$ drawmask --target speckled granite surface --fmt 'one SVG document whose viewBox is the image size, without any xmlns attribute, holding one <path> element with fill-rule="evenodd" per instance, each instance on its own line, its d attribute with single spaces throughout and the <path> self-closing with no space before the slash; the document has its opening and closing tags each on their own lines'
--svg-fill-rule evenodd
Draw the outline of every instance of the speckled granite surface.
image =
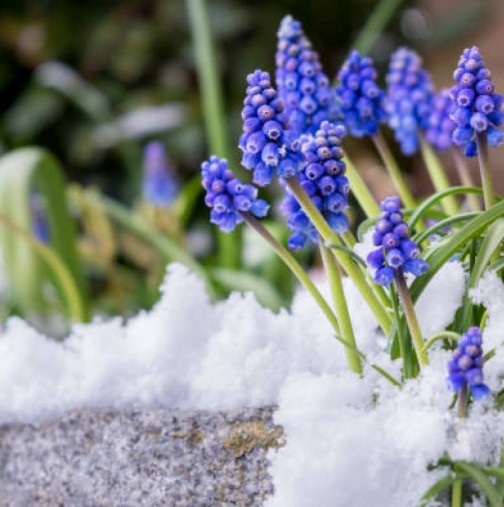
<svg viewBox="0 0 504 507">
<path fill-rule="evenodd" d="M 261 506 L 268 495 L 272 494 L 273 486 L 268 470 L 267 449 L 277 448 L 283 444 L 282 430 L 272 423 L 273 407 L 230 412 L 193 412 L 173 410 L 126 411 L 76 411 L 38 426 L 17 424 L 0 426 L 0 507 L 110 507 L 168 506 L 172 507 Z"/>
</svg>

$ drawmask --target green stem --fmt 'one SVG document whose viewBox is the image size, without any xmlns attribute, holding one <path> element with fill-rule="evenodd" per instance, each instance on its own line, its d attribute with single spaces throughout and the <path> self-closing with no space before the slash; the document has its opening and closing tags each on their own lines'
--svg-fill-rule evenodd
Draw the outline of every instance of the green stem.
<svg viewBox="0 0 504 507">
<path fill-rule="evenodd" d="M 339 323 L 333 312 L 310 278 L 302 267 L 290 253 L 287 249 L 282 246 L 260 222 L 248 212 L 240 212 L 246 223 L 254 229 L 272 248 L 279 257 L 287 266 L 302 285 L 307 289 L 321 309 L 331 324 L 338 335 L 341 335 Z"/>
<path fill-rule="evenodd" d="M 462 507 L 462 479 L 458 479 L 453 482 L 452 489 L 451 507 Z"/>
<path fill-rule="evenodd" d="M 424 161 L 434 187 L 437 192 L 439 192 L 450 188 L 450 184 L 439 158 L 431 147 L 420 133 L 421 150 Z M 455 215 L 458 213 L 459 209 L 456 199 L 453 195 L 448 195 L 440 202 L 448 215 Z"/>
<path fill-rule="evenodd" d="M 391 286 L 391 297 L 397 328 L 397 332 L 400 352 L 403 362 L 403 375 L 405 379 L 414 378 L 414 373 L 413 358 L 411 352 L 411 346 L 407 341 L 407 337 L 404 335 L 401 323 L 401 317 L 399 309 L 399 304 L 397 292 L 393 286 Z"/>
<path fill-rule="evenodd" d="M 378 132 L 372 139 L 378 152 L 387 170 L 398 193 L 406 208 L 413 209 L 416 207 L 416 203 L 406 183 L 397 163 L 390 150 L 381 132 Z"/>
<path fill-rule="evenodd" d="M 458 403 L 457 414 L 458 418 L 463 419 L 466 417 L 467 413 L 468 391 L 467 382 L 464 381 L 458 397 Z M 452 502 L 451 507 L 462 507 L 462 480 L 458 479 L 453 483 L 452 490 Z"/>
<path fill-rule="evenodd" d="M 49 267 L 58 283 L 62 293 L 62 300 L 67 304 L 69 318 L 75 322 L 84 322 L 88 320 L 86 313 L 85 305 L 78 287 L 77 283 L 64 263 L 61 259 L 51 248 L 35 239 L 27 232 L 20 227 L 7 216 L 0 214 L 0 223 L 25 240 Z"/>
<path fill-rule="evenodd" d="M 344 292 L 341 280 L 341 276 L 339 270 L 336 260 L 330 249 L 324 246 L 323 242 L 319 238 L 319 246 L 332 295 L 335 311 L 340 327 L 342 338 L 352 347 L 345 347 L 345 352 L 348 364 L 351 370 L 359 375 L 362 375 L 362 364 L 358 356 L 355 351 L 357 347 Z"/>
<path fill-rule="evenodd" d="M 404 312 L 412 340 L 418 360 L 421 366 L 429 365 L 429 362 L 427 352 L 424 347 L 424 343 L 422 335 L 412 300 L 402 269 L 399 268 L 396 272 L 396 277 L 395 279 L 397 288 L 403 307 Z"/>
<path fill-rule="evenodd" d="M 210 29 L 209 17 L 205 0 L 186 0 L 194 46 L 195 56 L 203 107 L 206 131 L 210 151 L 218 156 L 230 160 L 230 155 L 222 93 L 219 83 L 217 60 L 215 56 L 215 50 Z M 229 235 L 218 231 L 220 263 L 222 267 L 239 268 L 241 261 L 240 235 Z"/>
<path fill-rule="evenodd" d="M 365 55 L 369 52 L 384 29 L 403 2 L 403 0 L 381 0 L 368 18 L 357 39 L 352 47 L 358 50 L 361 54 Z"/>
<path fill-rule="evenodd" d="M 373 313 L 384 333 L 388 336 L 391 326 L 391 320 L 384 307 L 378 299 L 368 284 L 365 276 L 360 269 L 349 256 L 342 250 L 336 249 L 332 252 L 336 257 L 345 271 L 351 279 Z M 285 180 L 290 190 L 323 239 L 330 244 L 341 245 L 341 241 L 338 235 L 333 231 L 320 212 L 303 189 L 296 177 Z"/>
<path fill-rule="evenodd" d="M 181 247 L 175 242 L 166 236 L 162 235 L 145 220 L 133 213 L 127 208 L 114 200 L 102 195 L 98 199 L 104 210 L 113 220 L 150 245 L 156 250 L 168 261 L 177 261 L 183 263 L 194 272 L 201 276 L 206 283 L 210 295 L 215 296 L 216 292 L 204 267 L 196 261 Z"/>
<path fill-rule="evenodd" d="M 373 196 L 359 174 L 356 168 L 347 155 L 345 155 L 346 173 L 345 173 L 349 181 L 351 190 L 354 196 L 368 218 L 380 215 L 380 209 Z"/>
<path fill-rule="evenodd" d="M 468 166 L 466 162 L 465 158 L 458 147 L 452 147 L 452 152 L 456 168 L 458 174 L 462 185 L 469 187 L 474 187 L 475 185 Z M 467 194 L 466 197 L 470 209 L 474 211 L 481 211 L 480 202 L 478 197 L 474 194 Z"/>
<path fill-rule="evenodd" d="M 489 209 L 493 206 L 495 201 L 494 194 L 494 189 L 491 169 L 490 168 L 488 154 L 488 146 L 486 138 L 484 135 L 478 134 L 477 139 L 478 157 L 484 198 L 485 210 Z"/>
<path fill-rule="evenodd" d="M 466 417 L 467 413 L 468 391 L 467 382 L 464 381 L 458 397 L 458 405 L 457 414 L 458 418 L 463 419 Z"/>
</svg>

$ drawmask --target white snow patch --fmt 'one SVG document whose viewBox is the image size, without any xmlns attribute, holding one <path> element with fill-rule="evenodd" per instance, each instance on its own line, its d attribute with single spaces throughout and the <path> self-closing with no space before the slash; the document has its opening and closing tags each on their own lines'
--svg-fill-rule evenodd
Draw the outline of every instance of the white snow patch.
<svg viewBox="0 0 504 507">
<path fill-rule="evenodd" d="M 39 421 L 76 407 L 175 407 L 225 409 L 270 404 L 280 405 L 274 419 L 286 429 L 287 445 L 271 456 L 276 493 L 268 502 L 269 507 L 329 507 L 335 505 L 386 505 L 390 507 L 416 506 L 419 498 L 446 470 L 427 472 L 426 467 L 447 453 L 454 458 L 496 464 L 504 431 L 504 418 L 489 401 L 473 405 L 470 417 L 461 422 L 449 408 L 453 395 L 444 387 L 449 353 L 438 347 L 430 351 L 430 363 L 421 376 L 398 389 L 367 364 L 363 380 L 347 370 L 342 346 L 334 339 L 331 328 L 309 295 L 300 289 L 290 310 L 275 314 L 259 305 L 250 294 L 234 294 L 225 301 L 210 304 L 201 280 L 181 265 L 170 265 L 159 302 L 153 309 L 126 321 L 115 319 L 74 326 L 70 337 L 63 344 L 48 340 L 19 319 L 10 319 L 0 341 L 0 422 Z M 422 331 L 427 335 L 440 331 L 451 322 L 461 299 L 466 276 L 459 262 L 448 263 L 434 278 L 417 304 Z M 485 368 L 488 384 L 494 392 L 501 390 L 504 373 L 500 360 L 504 314 L 504 287 L 498 278 L 487 273 L 472 296 L 488 308 L 490 318 L 484 335 L 486 351 L 491 344 L 499 349 Z M 392 363 L 383 348 L 386 341 L 368 309 L 351 283 L 346 279 L 344 285 L 358 346 L 372 362 L 399 378 L 399 362 Z"/>
<path fill-rule="evenodd" d="M 427 286 L 416 303 L 415 308 L 418 314 L 419 322 L 422 333 L 426 338 L 445 329 L 453 320 L 455 313 L 460 306 L 464 295 L 466 274 L 461 263 L 454 261 L 445 264 L 436 274 Z"/>
</svg>

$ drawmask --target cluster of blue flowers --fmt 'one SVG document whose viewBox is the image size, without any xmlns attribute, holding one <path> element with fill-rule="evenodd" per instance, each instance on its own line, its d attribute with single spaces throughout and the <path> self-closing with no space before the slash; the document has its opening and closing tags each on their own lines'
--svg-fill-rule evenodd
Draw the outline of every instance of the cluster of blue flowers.
<svg viewBox="0 0 504 507">
<path fill-rule="evenodd" d="M 323 122 L 313 137 L 307 137 L 301 148 L 306 164 L 298 176 L 301 186 L 322 214 L 332 229 L 339 233 L 345 232 L 348 228 L 348 220 L 344 212 L 348 205 L 349 184 L 348 179 L 344 176 L 345 165 L 342 159 L 341 138 L 345 131 L 344 127 L 335 125 L 329 122 Z M 304 212 L 294 196 L 288 192 L 280 208 L 283 213 L 287 218 L 287 225 L 293 233 L 288 242 L 288 247 L 293 250 L 300 250 L 305 244 L 307 239 L 317 241 L 317 234 L 314 226 Z"/>
<path fill-rule="evenodd" d="M 373 235 L 373 244 L 379 248 L 369 253 L 367 257 L 368 266 L 375 271 L 373 279 L 375 283 L 385 286 L 393 282 L 398 270 L 418 276 L 424 274 L 428 268 L 427 262 L 419 257 L 420 252 L 416 243 L 410 240 L 409 228 L 404 219 L 401 211 L 399 198 L 394 196 L 384 199 L 381 203 L 381 212 L 380 217 L 376 223 Z"/>
<path fill-rule="evenodd" d="M 145 200 L 155 206 L 169 206 L 175 198 L 178 192 L 178 184 L 173 174 L 173 170 L 166 154 L 164 146 L 160 141 L 151 141 L 146 146 L 144 150 L 143 165 L 144 174 L 143 181 L 143 195 Z"/>
<path fill-rule="evenodd" d="M 401 151 L 408 155 L 414 154 L 419 146 L 419 132 L 428 128 L 428 120 L 432 105 L 433 87 L 427 72 L 422 68 L 422 61 L 418 54 L 412 50 L 405 48 L 400 48 L 392 54 L 386 80 L 388 85 L 387 94 L 388 124 L 394 131 L 396 140 L 400 143 Z"/>
<path fill-rule="evenodd" d="M 297 134 L 314 134 L 323 121 L 336 121 L 339 116 L 338 106 L 335 100 L 335 93 L 328 78 L 323 71 L 317 52 L 313 49 L 311 43 L 304 34 L 300 22 L 295 20 L 291 16 L 287 16 L 282 20 L 278 33 L 278 41 L 276 57 L 276 71 L 275 78 L 279 96 L 284 103 L 289 128 Z"/>
<path fill-rule="evenodd" d="M 450 116 L 456 125 L 453 135 L 453 144 L 464 147 L 466 156 L 471 157 L 477 154 L 476 136 L 485 134 L 490 146 L 496 147 L 504 143 L 504 132 L 498 129 L 504 123 L 504 115 L 501 111 L 504 101 L 504 97 L 494 92 L 494 86 L 492 82 L 490 72 L 485 66 L 478 48 L 474 47 L 465 49 L 459 61 L 458 66 L 454 73 L 454 79 L 457 84 L 452 88 L 450 93 L 455 106 Z"/>
<path fill-rule="evenodd" d="M 385 94 L 377 85 L 377 72 L 370 57 L 362 57 L 358 51 L 353 50 L 338 74 L 339 84 L 336 91 L 346 129 L 354 137 L 374 136 L 377 132 L 380 124 L 386 120 L 385 102 Z"/>
<path fill-rule="evenodd" d="M 206 190 L 205 203 L 212 208 L 211 215 L 211 222 L 219 226 L 223 232 L 231 232 L 238 224 L 244 222 L 241 213 L 250 213 L 258 217 L 265 217 L 270 206 L 263 200 L 257 198 L 258 190 L 252 185 L 244 184 L 234 176 L 232 171 L 228 167 L 227 160 L 213 156 L 207 161 L 203 162 L 201 169 L 203 186 Z"/>
<path fill-rule="evenodd" d="M 448 89 L 443 89 L 434 95 L 432 102 L 432 109 L 428 119 L 428 124 L 425 135 L 427 141 L 439 151 L 444 151 L 452 147 L 452 133 L 455 128 L 455 124 L 450 116 L 453 106 L 453 102 Z"/>
<path fill-rule="evenodd" d="M 452 390 L 459 393 L 463 386 L 468 384 L 475 399 L 479 400 L 484 398 L 490 394 L 490 389 L 483 383 L 483 367 L 484 361 L 482 347 L 482 336 L 478 327 L 474 326 L 469 328 L 465 334 L 463 334 L 448 364 L 448 372 L 447 383 Z"/>
<path fill-rule="evenodd" d="M 299 169 L 302 161 L 300 156 L 296 151 L 296 147 L 292 134 L 286 127 L 286 118 L 283 112 L 283 102 L 278 99 L 276 90 L 272 87 L 269 73 L 257 70 L 246 77 L 248 85 L 242 111 L 243 127 L 243 132 L 239 142 L 239 146 L 243 153 L 242 164 L 246 169 L 253 171 L 253 182 L 261 186 L 265 186 L 271 182 L 276 170 L 280 177 L 287 178 L 295 176 Z"/>
</svg>

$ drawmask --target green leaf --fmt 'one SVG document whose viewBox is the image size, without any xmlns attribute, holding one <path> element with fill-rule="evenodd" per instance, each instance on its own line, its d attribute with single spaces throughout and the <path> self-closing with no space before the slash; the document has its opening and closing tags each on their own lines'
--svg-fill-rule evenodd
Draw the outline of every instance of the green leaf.
<svg viewBox="0 0 504 507">
<path fill-rule="evenodd" d="M 436 497 L 440 493 L 447 488 L 451 486 L 454 482 L 460 478 L 454 475 L 449 475 L 439 480 L 421 497 L 419 507 L 424 507 L 431 499 Z"/>
<path fill-rule="evenodd" d="M 63 292 L 62 285 L 66 286 L 61 277 L 69 278 L 54 266 L 62 264 L 67 271 L 77 289 L 80 300 L 76 305 L 82 307 L 81 319 L 87 319 L 86 291 L 81 265 L 77 254 L 75 225 L 69 213 L 65 193 L 62 171 L 57 161 L 50 153 L 43 149 L 30 147 L 18 149 L 7 154 L 0 159 L 0 213 L 5 217 L 4 226 L 0 231 L 0 237 L 7 273 L 11 280 L 17 298 L 25 310 L 42 310 L 46 308 L 43 296 L 43 288 L 49 279 L 60 291 L 60 298 L 63 306 L 68 308 L 69 302 Z M 26 237 L 32 230 L 32 220 L 30 204 L 31 193 L 35 187 L 46 202 L 46 213 L 50 234 L 50 248 L 43 249 L 34 247 L 34 242 L 27 241 Z M 39 263 L 41 254 L 45 258 L 46 264 Z M 59 259 L 54 262 L 48 261 L 55 256 Z M 49 262 L 50 270 L 46 270 Z"/>
<path fill-rule="evenodd" d="M 499 248 L 504 236 L 504 219 L 499 219 L 490 227 L 484 239 L 479 248 L 471 274 L 469 281 L 469 288 L 475 287 L 483 274 L 492 257 L 493 253 Z"/>
<path fill-rule="evenodd" d="M 425 259 L 429 264 L 429 270 L 422 276 L 417 278 L 412 285 L 410 290 L 413 300 L 417 300 L 420 295 L 430 281 L 440 268 L 456 253 L 466 245 L 469 241 L 478 236 L 495 221 L 504 216 L 504 201 L 501 201 L 490 209 L 480 214 L 462 227 L 443 243 L 442 248 L 435 249 L 427 253 Z"/>
<path fill-rule="evenodd" d="M 478 216 L 481 212 L 468 212 L 464 213 L 460 213 L 454 216 L 451 216 L 438 221 L 430 228 L 414 235 L 413 234 L 412 240 L 419 244 L 426 240 L 430 236 L 436 233 L 446 227 L 450 227 L 460 222 L 464 222 L 474 218 Z"/>
<path fill-rule="evenodd" d="M 480 188 L 472 187 L 459 186 L 457 187 L 450 187 L 450 188 L 436 193 L 425 200 L 417 207 L 411 215 L 408 222 L 409 227 L 413 229 L 416 224 L 426 213 L 429 208 L 441 201 L 446 197 L 457 194 L 465 194 L 469 193 L 482 194 L 482 190 Z"/>
<path fill-rule="evenodd" d="M 489 502 L 491 507 L 504 507 L 502 500 L 500 497 L 498 492 L 491 482 L 487 478 L 484 472 L 478 467 L 470 463 L 462 461 L 458 461 L 454 463 L 456 472 L 460 471 L 466 474 L 472 478 L 478 483 Z"/>
<path fill-rule="evenodd" d="M 324 246 L 333 250 L 337 250 L 345 252 L 350 258 L 354 260 L 357 264 L 366 268 L 366 264 L 364 260 L 357 254 L 354 251 L 347 247 L 343 245 L 336 245 L 330 241 L 326 241 L 325 243 L 324 241 Z"/>
</svg>

